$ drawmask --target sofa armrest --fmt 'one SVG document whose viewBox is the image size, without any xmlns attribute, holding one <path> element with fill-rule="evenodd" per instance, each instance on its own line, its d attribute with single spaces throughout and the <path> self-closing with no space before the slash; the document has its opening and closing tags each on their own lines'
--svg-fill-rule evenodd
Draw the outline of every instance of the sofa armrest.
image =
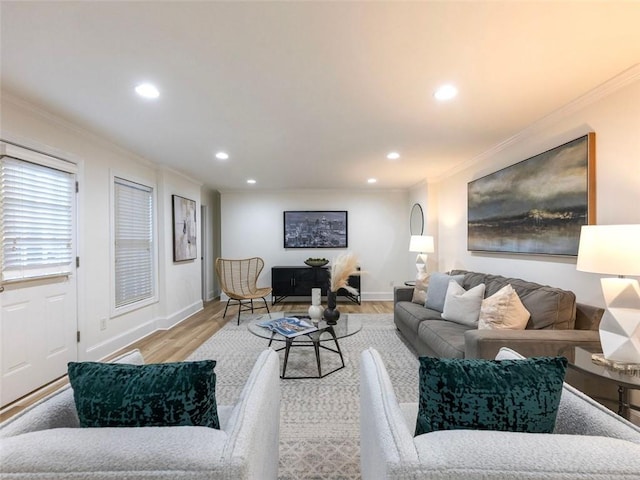
<svg viewBox="0 0 640 480">
<path fill-rule="evenodd" d="M 603 308 L 579 303 L 576 303 L 576 313 L 575 330 L 598 330 L 600 322 L 605 310 Z"/>
<path fill-rule="evenodd" d="M 66 386 L 56 391 L 7 420 L 0 425 L 0 438 L 6 438 L 21 435 L 26 433 L 58 428 L 79 428 L 79 423 L 72 390 L 68 384 Z"/>
<path fill-rule="evenodd" d="M 409 430 L 398 402 L 389 377 L 380 355 L 375 349 L 369 348 L 361 353 L 360 376 L 360 428 L 361 470 L 363 480 L 380 479 L 385 479 L 392 475 L 395 470 L 405 470 L 411 465 L 418 465 L 419 461 L 413 440 L 413 433 Z"/>
<path fill-rule="evenodd" d="M 279 358 L 274 349 L 267 349 L 259 355 L 246 383 L 238 401 L 235 405 L 225 429 L 229 437 L 223 455 L 230 464 L 247 467 L 242 478 L 255 479 L 276 479 L 278 473 L 279 451 L 280 399 Z"/>
<path fill-rule="evenodd" d="M 0 438 L 4 438 L 19 435 L 26 433 L 57 428 L 79 428 L 79 421 L 75 405 L 73 389 L 67 384 L 7 420 L 0 425 Z M 145 362 L 139 349 L 135 349 L 110 360 L 113 363 L 123 363 L 140 365 Z"/>
<path fill-rule="evenodd" d="M 414 287 L 404 286 L 398 286 L 394 288 L 394 304 L 403 301 L 412 301 Z"/>
<path fill-rule="evenodd" d="M 554 433 L 596 436 L 604 436 L 629 441 L 640 445 L 640 427 L 633 424 L 619 415 L 608 409 L 580 391 L 565 382 L 558 411 Z"/>
<path fill-rule="evenodd" d="M 589 349 L 600 349 L 599 331 L 589 330 L 528 330 L 469 330 L 464 333 L 465 341 L 465 358 L 480 358 L 491 359 L 495 358 L 500 348 L 504 346 L 512 349 L 526 357 L 539 356 L 551 356 L 562 355 L 562 351 L 571 346 L 579 346 Z"/>
</svg>

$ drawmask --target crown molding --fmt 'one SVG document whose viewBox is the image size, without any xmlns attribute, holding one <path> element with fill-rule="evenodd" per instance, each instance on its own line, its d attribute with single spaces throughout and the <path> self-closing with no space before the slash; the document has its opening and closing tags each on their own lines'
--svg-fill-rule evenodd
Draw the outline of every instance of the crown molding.
<svg viewBox="0 0 640 480">
<path fill-rule="evenodd" d="M 114 142 L 105 138 L 70 121 L 48 111 L 36 105 L 10 93 L 2 92 L 2 100 L 26 110 L 33 114 L 75 133 L 90 141 L 119 155 L 125 156 L 134 160 L 146 166 L 168 172 L 181 177 L 201 187 L 204 184 L 186 174 L 175 169 L 150 160 L 121 146 Z M 60 152 L 62 151 L 54 147 L 47 146 L 55 151 Z M 61 155 L 68 157 L 68 153 L 58 153 Z M 22 143 L 29 140 L 22 138 Z"/>
<path fill-rule="evenodd" d="M 182 178 L 199 187 L 205 186 L 201 181 L 197 180 L 183 172 L 177 170 L 172 167 L 164 165 L 155 164 L 157 168 L 164 172 L 168 172 L 174 175 Z"/>
<path fill-rule="evenodd" d="M 158 166 L 158 164 L 127 149 L 121 146 L 116 143 L 80 126 L 73 122 L 62 117 L 11 93 L 4 91 L 2 94 L 2 101 L 17 106 L 26 110 L 35 115 L 73 132 L 117 154 L 129 157 L 147 166 Z"/>
<path fill-rule="evenodd" d="M 470 159 L 461 163 L 429 181 L 429 183 L 437 183 L 491 157 L 548 126 L 553 124 L 631 84 L 640 80 L 640 62 L 607 81 L 536 121 L 532 124 L 519 132 Z"/>
</svg>

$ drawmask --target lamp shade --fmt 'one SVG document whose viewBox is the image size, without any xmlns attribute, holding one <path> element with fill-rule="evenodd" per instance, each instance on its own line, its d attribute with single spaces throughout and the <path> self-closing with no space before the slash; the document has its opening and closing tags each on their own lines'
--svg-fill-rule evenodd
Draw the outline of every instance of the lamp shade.
<svg viewBox="0 0 640 480">
<path fill-rule="evenodd" d="M 576 269 L 580 271 L 617 275 L 628 275 L 635 276 L 640 275 L 640 224 L 630 224 L 628 225 L 590 225 L 582 226 L 581 231 Z"/>
<path fill-rule="evenodd" d="M 434 252 L 434 240 L 432 236 L 416 235 L 412 235 L 410 241 L 409 251 L 412 252 L 426 253 L 430 253 Z"/>
</svg>

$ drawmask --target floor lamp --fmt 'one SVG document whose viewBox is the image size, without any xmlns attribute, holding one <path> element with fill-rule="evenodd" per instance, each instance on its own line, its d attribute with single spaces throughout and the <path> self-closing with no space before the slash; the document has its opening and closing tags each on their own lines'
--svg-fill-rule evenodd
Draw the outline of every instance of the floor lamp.
<svg viewBox="0 0 640 480">
<path fill-rule="evenodd" d="M 625 278 L 623 275 L 640 276 L 640 224 L 632 225 L 591 225 L 582 227 L 576 268 L 580 271 L 618 275 L 618 278 L 602 278 L 601 282 L 606 308 L 600 324 L 599 331 L 604 357 L 608 360 L 631 363 L 640 363 L 640 286 L 637 279 Z"/>
</svg>

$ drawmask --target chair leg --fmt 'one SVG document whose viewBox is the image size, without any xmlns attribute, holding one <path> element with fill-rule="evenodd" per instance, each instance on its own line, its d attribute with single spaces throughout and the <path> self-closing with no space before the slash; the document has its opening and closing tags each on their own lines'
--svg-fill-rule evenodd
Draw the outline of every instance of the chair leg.
<svg viewBox="0 0 640 480">
<path fill-rule="evenodd" d="M 266 297 L 262 297 L 263 300 L 265 304 L 266 309 L 268 314 L 270 314 L 270 313 L 267 302 L 265 298 Z"/>
<path fill-rule="evenodd" d="M 253 299 L 250 299 L 251 308 L 251 312 L 253 315 L 254 311 L 254 308 Z"/>
<path fill-rule="evenodd" d="M 223 315 L 223 319 L 226 315 L 227 311 L 231 298 L 229 298 L 226 304 L 225 309 Z"/>
<path fill-rule="evenodd" d="M 242 309 L 242 301 L 239 301 L 238 310 L 237 325 L 239 326 L 240 321 L 240 317 Z"/>
</svg>

